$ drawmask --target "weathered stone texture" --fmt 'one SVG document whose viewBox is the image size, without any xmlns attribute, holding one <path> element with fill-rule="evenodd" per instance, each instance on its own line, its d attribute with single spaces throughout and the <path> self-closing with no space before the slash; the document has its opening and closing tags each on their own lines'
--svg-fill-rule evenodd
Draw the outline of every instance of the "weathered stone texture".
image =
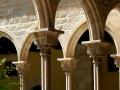
<svg viewBox="0 0 120 90">
<path fill-rule="evenodd" d="M 34 21 L 36 21 L 35 11 L 33 5 L 32 0 L 0 0 L 0 28 L 4 28 L 9 30 L 14 33 L 14 35 L 18 38 L 16 38 L 17 40 L 21 38 L 22 40 L 23 34 L 24 36 L 26 30 L 29 29 L 33 24 L 34 26 Z M 24 28 L 24 32 L 23 30 Z"/>
<path fill-rule="evenodd" d="M 80 2 L 77 0 L 61 0 L 61 2 L 59 4 L 56 15 L 56 20 L 55 25 L 56 29 L 61 30 L 71 30 L 74 26 L 75 24 L 81 20 L 85 19 L 86 18 L 83 10 L 81 7 Z"/>
<path fill-rule="evenodd" d="M 36 21 L 36 16 L 34 15 L 29 15 L 31 16 L 26 16 L 16 17 L 8 19 L 7 18 L 3 19 L 0 19 L 0 26 L 11 25 L 21 23 L 26 23 L 34 21 Z"/>
<path fill-rule="evenodd" d="M 28 16 L 34 14 L 35 13 L 34 10 L 32 0 L 0 0 L 0 18 L 2 19 L 6 18 L 4 19 L 8 18 L 19 17 L 23 16 L 28 15 Z"/>
<path fill-rule="evenodd" d="M 61 30 L 71 30 L 75 25 L 77 23 L 81 20 L 85 19 L 85 16 L 82 8 L 72 8 L 74 9 L 70 9 L 59 11 L 57 12 L 56 16 L 56 20 L 55 25 L 56 29 Z"/>
<path fill-rule="evenodd" d="M 33 5 L 32 0 L 1 0 L 0 3 L 1 4 L 0 9 L 1 7 L 0 12 L 0 27 L 5 28 L 6 28 L 11 31 L 18 37 L 17 39 L 23 38 L 24 34 L 26 34 L 27 30 L 28 29 L 37 22 L 34 22 L 37 20 L 36 17 Z M 55 22 L 55 28 L 59 30 L 71 30 L 74 26 L 75 24 L 81 20 L 85 19 L 85 16 L 83 11 L 78 0 L 61 0 L 61 2 L 59 4 L 56 15 Z"/>
<path fill-rule="evenodd" d="M 24 29 L 28 29 L 32 25 L 31 23 L 36 20 L 35 13 L 33 5 L 32 0 L 0 0 L 0 27 L 5 28 L 6 28 L 11 31 L 16 31 Z M 16 35 L 20 36 L 18 34 L 14 34 Z"/>
<path fill-rule="evenodd" d="M 78 0 L 61 0 L 58 6 L 58 10 L 60 11 L 64 9 L 74 8 L 77 7 L 75 8 L 80 8 L 80 1 Z"/>
<path fill-rule="evenodd" d="M 35 12 L 33 7 L 32 0 L 22 0 L 18 1 L 14 0 L 5 1 L 7 0 L 2 0 L 0 1 L 1 5 L 0 8 L 4 8 L 5 9 L 0 9 L 0 26 L 15 24 L 22 23 L 27 23 L 29 21 L 35 21 L 36 19 Z M 84 12 L 83 11 L 80 7 L 80 4 L 78 0 L 61 0 L 60 4 L 59 4 L 57 12 L 56 17 L 55 27 L 59 30 L 59 29 L 66 30 L 70 30 L 75 24 L 76 23 L 80 20 L 84 18 L 85 18 Z"/>
</svg>

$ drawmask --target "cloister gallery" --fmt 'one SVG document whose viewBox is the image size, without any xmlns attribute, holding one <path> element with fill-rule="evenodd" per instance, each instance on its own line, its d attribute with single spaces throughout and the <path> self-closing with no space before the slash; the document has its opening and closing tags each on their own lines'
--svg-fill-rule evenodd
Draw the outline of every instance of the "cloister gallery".
<svg viewBox="0 0 120 90">
<path fill-rule="evenodd" d="M 120 7 L 120 0 L 0 0 L 0 57 L 5 57 L 7 61 L 6 65 L 10 66 L 11 64 L 15 64 L 18 71 L 14 71 L 9 74 L 12 81 L 18 81 L 20 84 L 20 86 L 14 87 L 14 90 L 33 90 L 33 87 L 40 86 L 39 90 L 120 90 L 120 74 L 119 70 L 120 64 Z"/>
</svg>

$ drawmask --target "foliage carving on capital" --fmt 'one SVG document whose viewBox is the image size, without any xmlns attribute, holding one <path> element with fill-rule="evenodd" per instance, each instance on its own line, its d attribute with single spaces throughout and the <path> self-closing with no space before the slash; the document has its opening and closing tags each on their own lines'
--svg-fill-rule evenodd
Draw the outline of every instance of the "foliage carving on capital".
<svg viewBox="0 0 120 90">
<path fill-rule="evenodd" d="M 76 63 L 77 61 L 71 58 L 58 58 L 58 62 L 59 60 L 61 64 L 61 66 L 66 73 L 72 72 L 73 68 L 74 70 L 76 66 Z"/>
<path fill-rule="evenodd" d="M 87 54 L 90 55 L 91 58 L 99 57 L 104 56 L 105 53 L 107 49 L 110 45 L 109 43 L 105 43 L 100 41 L 101 40 L 92 40 L 90 41 L 86 41 L 81 43 L 85 45 L 86 45 L 87 49 Z"/>
<path fill-rule="evenodd" d="M 56 45 L 57 45 L 58 41 L 58 36 L 63 32 L 61 31 L 55 30 L 51 30 L 47 28 L 42 28 L 42 29 L 34 31 L 33 33 L 34 37 L 34 41 L 36 42 L 36 45 L 37 43 L 39 48 L 48 47 L 52 47 Z"/>
<path fill-rule="evenodd" d="M 15 62 L 11 62 L 16 65 L 16 70 L 18 70 L 19 75 L 22 75 L 24 72 L 26 62 L 22 61 L 19 61 Z"/>
</svg>

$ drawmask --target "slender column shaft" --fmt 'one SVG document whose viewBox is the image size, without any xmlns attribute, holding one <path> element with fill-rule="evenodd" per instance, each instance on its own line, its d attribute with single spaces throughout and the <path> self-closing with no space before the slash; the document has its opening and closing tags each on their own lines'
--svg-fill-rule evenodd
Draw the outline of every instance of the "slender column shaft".
<svg viewBox="0 0 120 90">
<path fill-rule="evenodd" d="M 57 60 L 61 62 L 61 66 L 65 72 L 66 78 L 66 90 L 72 90 L 72 71 L 75 69 L 76 65 L 76 60 L 75 60 L 72 58 L 60 58 Z"/>
<path fill-rule="evenodd" d="M 70 73 L 65 72 L 67 73 L 65 73 L 66 77 L 66 90 L 72 90 L 72 74 Z"/>
<path fill-rule="evenodd" d="M 93 75 L 94 79 L 93 77 L 94 81 L 93 84 L 94 82 L 94 90 L 99 90 L 99 69 L 98 62 L 93 59 Z"/>
<path fill-rule="evenodd" d="M 33 31 L 35 30 L 30 31 L 33 35 L 35 39 L 34 41 L 37 46 L 41 51 L 41 80 L 42 90 L 49 90 L 51 89 L 50 85 L 51 87 L 50 82 L 50 76 L 51 78 L 50 73 L 50 55 L 49 55 L 51 51 L 50 49 L 55 46 L 57 45 L 58 41 L 58 36 L 62 33 L 64 32 L 55 29 L 53 28 L 45 27 L 40 29 L 36 31 Z M 44 1 L 46 0 L 41 0 Z"/>
<path fill-rule="evenodd" d="M 11 63 L 16 65 L 16 70 L 18 70 L 18 72 L 20 83 L 19 82 L 20 86 L 20 90 L 24 90 L 25 89 L 24 84 L 24 80 L 23 82 L 24 78 L 23 79 L 24 71 L 24 61 L 16 61 L 18 62 L 13 62 Z"/>
<path fill-rule="evenodd" d="M 50 84 L 50 67 L 51 69 L 50 62 L 50 55 L 42 52 L 41 55 L 41 82 L 42 90 L 50 90 L 51 89 Z"/>
<path fill-rule="evenodd" d="M 87 53 L 93 60 L 92 59 L 93 63 L 93 67 L 92 65 L 93 69 L 93 90 L 99 90 L 100 86 L 99 85 L 99 60 L 96 59 L 103 59 L 100 57 L 103 57 L 105 52 L 106 52 L 107 49 L 110 44 L 108 43 L 104 43 L 100 41 L 102 40 L 92 40 L 90 41 L 86 41 L 82 43 L 87 46 Z"/>
<path fill-rule="evenodd" d="M 24 87 L 23 84 L 24 86 L 23 82 L 24 84 L 23 79 L 23 75 L 21 75 L 23 74 L 19 75 L 20 81 L 20 90 L 24 90 Z"/>
<path fill-rule="evenodd" d="M 94 83 L 93 70 L 93 60 L 91 60 L 91 90 L 94 90 Z"/>
</svg>

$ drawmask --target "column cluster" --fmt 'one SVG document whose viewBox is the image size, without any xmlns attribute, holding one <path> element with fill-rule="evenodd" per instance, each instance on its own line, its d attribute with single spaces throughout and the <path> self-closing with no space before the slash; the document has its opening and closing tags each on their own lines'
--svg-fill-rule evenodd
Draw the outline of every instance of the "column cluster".
<svg viewBox="0 0 120 90">
<path fill-rule="evenodd" d="M 48 28 L 43 28 L 39 30 L 34 32 L 33 33 L 35 40 L 34 40 L 37 46 L 40 50 L 41 52 L 40 51 L 41 61 L 41 84 L 42 90 L 51 90 L 51 85 L 50 81 L 51 81 L 50 76 L 51 74 L 50 75 L 51 69 L 51 65 L 50 67 L 51 63 L 50 65 L 51 59 L 50 61 L 51 57 L 50 58 L 51 54 L 51 48 L 55 46 L 58 42 L 58 36 L 62 33 L 63 33 L 62 31 L 54 30 L 52 30 Z"/>
<path fill-rule="evenodd" d="M 75 60 L 72 58 L 58 58 L 58 62 L 59 60 L 61 64 L 61 66 L 65 72 L 66 78 L 66 90 L 72 90 L 72 72 L 73 70 L 76 66 L 76 60 Z"/>
<path fill-rule="evenodd" d="M 24 72 L 25 64 L 27 64 L 23 61 L 15 61 L 17 62 L 13 62 L 11 63 L 16 65 L 16 68 L 18 72 L 20 79 L 20 90 L 24 90 L 24 85 L 23 87 L 24 83 L 23 85 L 23 78 L 24 74 L 25 70 Z"/>
<path fill-rule="evenodd" d="M 108 43 L 104 43 L 99 40 L 94 40 L 92 41 L 87 41 L 81 43 L 85 45 L 86 45 L 87 49 L 87 53 L 90 57 L 92 60 L 93 77 L 92 76 L 93 80 L 93 90 L 99 90 L 99 66 L 101 59 L 102 61 L 102 56 L 103 58 L 106 50 L 107 47 L 108 49 L 109 44 Z"/>
</svg>

